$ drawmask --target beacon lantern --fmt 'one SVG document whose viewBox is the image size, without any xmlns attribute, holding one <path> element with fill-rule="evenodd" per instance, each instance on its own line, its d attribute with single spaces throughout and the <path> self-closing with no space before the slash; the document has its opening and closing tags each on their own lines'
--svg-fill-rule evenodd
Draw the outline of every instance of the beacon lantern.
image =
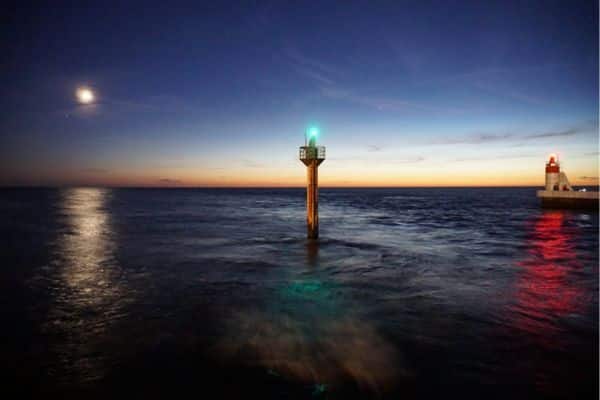
<svg viewBox="0 0 600 400">
<path fill-rule="evenodd" d="M 314 239 L 318 238 L 318 232 L 319 228 L 318 223 L 318 167 L 325 159 L 325 146 L 317 146 L 317 141 L 320 130 L 316 127 L 311 127 L 306 131 L 305 140 L 305 146 L 300 147 L 299 159 L 307 166 L 307 195 L 306 199 L 307 213 L 307 238 Z"/>
</svg>

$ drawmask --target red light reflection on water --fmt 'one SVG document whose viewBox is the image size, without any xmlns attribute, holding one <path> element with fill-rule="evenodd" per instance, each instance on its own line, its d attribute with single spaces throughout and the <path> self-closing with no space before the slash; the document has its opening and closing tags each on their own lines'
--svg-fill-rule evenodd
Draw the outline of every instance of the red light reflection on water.
<svg viewBox="0 0 600 400">
<path fill-rule="evenodd" d="M 577 259 L 575 248 L 575 233 L 574 228 L 565 226 L 565 213 L 560 211 L 544 212 L 534 224 L 528 243 L 527 257 L 517 264 L 524 269 L 517 286 L 515 326 L 530 333 L 538 335 L 543 344 L 554 346 L 550 333 L 558 329 L 555 323 L 557 318 L 564 316 L 578 309 L 581 304 L 581 295 L 580 291 L 569 278 L 571 273 L 582 268 L 581 264 Z"/>
</svg>

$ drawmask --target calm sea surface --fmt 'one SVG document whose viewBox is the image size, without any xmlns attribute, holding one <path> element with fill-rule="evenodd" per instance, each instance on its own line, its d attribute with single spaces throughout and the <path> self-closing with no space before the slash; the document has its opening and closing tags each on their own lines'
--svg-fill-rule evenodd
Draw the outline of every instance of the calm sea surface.
<svg viewBox="0 0 600 400">
<path fill-rule="evenodd" d="M 225 398 L 338 398 L 361 397 L 408 398 L 471 395 L 502 398 L 556 397 L 561 398 L 598 398 L 598 214 L 584 211 L 541 210 L 533 188 L 437 189 L 322 189 L 320 195 L 321 238 L 314 244 L 305 239 L 304 190 L 72 189 L 0 189 L 0 299 L 3 378 L 8 379 L 8 388 L 29 395 L 104 397 L 115 394 L 165 397 L 181 391 L 200 398 L 216 392 Z"/>
</svg>

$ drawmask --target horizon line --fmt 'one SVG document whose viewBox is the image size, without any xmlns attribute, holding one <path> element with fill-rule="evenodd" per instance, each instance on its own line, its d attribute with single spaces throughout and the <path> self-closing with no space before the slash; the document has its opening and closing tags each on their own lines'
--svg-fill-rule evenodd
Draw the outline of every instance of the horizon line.
<svg viewBox="0 0 600 400">
<path fill-rule="evenodd" d="M 0 189 L 51 189 L 84 188 L 127 189 L 305 189 L 307 185 L 285 186 L 193 186 L 171 185 L 167 186 L 151 185 L 99 185 L 77 184 L 66 184 L 64 185 L 0 185 Z M 437 188 L 539 188 L 543 188 L 543 185 L 433 185 L 413 186 L 415 185 L 401 186 L 398 185 L 394 186 L 320 186 L 319 189 L 393 189 L 412 188 L 416 189 Z M 573 185 L 576 186 L 589 187 L 600 186 L 591 184 L 589 185 Z"/>
</svg>

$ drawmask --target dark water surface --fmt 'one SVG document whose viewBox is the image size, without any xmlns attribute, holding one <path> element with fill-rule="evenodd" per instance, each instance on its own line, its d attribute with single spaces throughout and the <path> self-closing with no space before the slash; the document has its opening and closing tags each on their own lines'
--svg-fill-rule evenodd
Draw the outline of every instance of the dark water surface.
<svg viewBox="0 0 600 400">
<path fill-rule="evenodd" d="M 183 391 L 200 398 L 219 392 L 223 398 L 341 398 L 360 397 L 406 398 L 478 395 L 500 398 L 598 398 L 598 214 L 587 211 L 556 211 L 539 209 L 534 188 L 502 189 L 325 189 L 321 191 L 321 237 L 317 244 L 305 241 L 304 190 L 178 190 L 81 188 L 77 189 L 0 189 L 2 364 L 10 389 L 36 396 L 101 397 L 116 394 L 165 397 Z"/>
</svg>

